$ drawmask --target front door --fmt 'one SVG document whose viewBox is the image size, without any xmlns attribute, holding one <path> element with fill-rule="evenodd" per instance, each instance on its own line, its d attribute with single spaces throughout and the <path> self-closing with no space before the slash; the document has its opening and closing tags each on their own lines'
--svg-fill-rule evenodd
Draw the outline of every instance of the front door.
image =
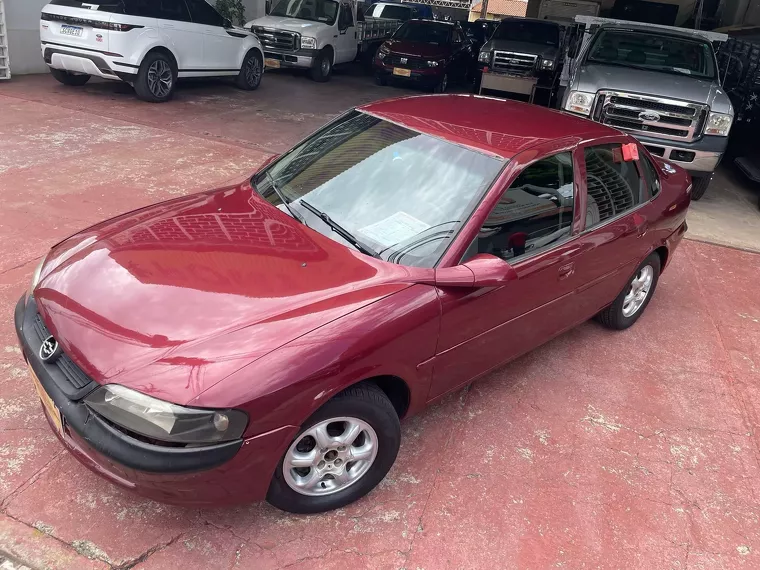
<svg viewBox="0 0 760 570">
<path fill-rule="evenodd" d="M 352 10 L 350 5 L 346 3 L 341 3 L 337 28 L 338 34 L 335 39 L 336 45 L 336 54 L 335 63 L 344 63 L 353 61 L 357 53 L 357 47 L 356 28 Z"/>
<path fill-rule="evenodd" d="M 231 73 L 239 71 L 242 63 L 242 43 L 244 39 L 241 35 L 225 28 L 224 18 L 211 6 L 204 0 L 186 0 L 194 23 L 202 29 L 203 37 L 203 43 L 204 61 L 202 69 L 217 73 Z"/>
<path fill-rule="evenodd" d="M 578 314 L 573 304 L 575 261 L 578 250 L 573 233 L 575 211 L 579 208 L 571 152 L 563 152 L 535 162 L 525 168 L 491 211 L 468 254 L 487 253 L 499 256 L 512 264 L 519 278 L 499 288 L 483 288 L 475 290 L 439 289 L 442 305 L 442 317 L 438 348 L 434 363 L 434 375 L 430 399 L 456 388 L 539 345 L 577 322 Z"/>
</svg>

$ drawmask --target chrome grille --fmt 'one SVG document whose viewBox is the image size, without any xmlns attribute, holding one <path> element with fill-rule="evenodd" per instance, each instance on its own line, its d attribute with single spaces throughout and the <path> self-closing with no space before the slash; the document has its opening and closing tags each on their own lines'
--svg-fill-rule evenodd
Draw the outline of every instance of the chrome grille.
<svg viewBox="0 0 760 570">
<path fill-rule="evenodd" d="M 294 51 L 300 48 L 300 42 L 299 35 L 295 32 L 284 31 L 270 28 L 260 27 L 253 27 L 253 32 L 256 34 L 264 48 L 285 50 L 290 51 Z"/>
<path fill-rule="evenodd" d="M 655 135 L 659 138 L 687 141 L 693 141 L 700 136 L 708 110 L 706 106 L 689 102 L 624 93 L 607 91 L 599 91 L 597 99 L 597 108 L 593 118 L 605 124 L 634 133 Z"/>
<path fill-rule="evenodd" d="M 514 52 L 496 51 L 494 53 L 492 67 L 495 71 L 505 72 L 515 75 L 530 75 L 534 70 L 537 58 L 536 55 Z"/>
<path fill-rule="evenodd" d="M 81 389 L 90 383 L 90 378 L 72 361 L 68 355 L 62 354 L 54 363 L 59 369 L 74 388 Z M 33 326 L 35 332 L 40 341 L 43 341 L 49 337 L 50 333 L 39 314 L 37 314 L 34 321 Z"/>
<path fill-rule="evenodd" d="M 399 67 L 415 70 L 428 68 L 427 60 L 421 58 L 389 54 L 384 60 L 387 64 Z"/>
</svg>

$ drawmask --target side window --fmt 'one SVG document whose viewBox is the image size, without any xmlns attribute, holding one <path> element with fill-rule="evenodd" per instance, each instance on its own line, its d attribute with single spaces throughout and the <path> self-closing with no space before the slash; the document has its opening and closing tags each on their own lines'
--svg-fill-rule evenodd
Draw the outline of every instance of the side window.
<svg viewBox="0 0 760 570">
<path fill-rule="evenodd" d="M 128 15 L 140 17 L 160 18 L 160 9 L 153 0 L 124 0 L 124 13 Z"/>
<path fill-rule="evenodd" d="M 527 167 L 507 190 L 489 215 L 477 238 L 477 252 L 493 254 L 510 261 L 522 256 L 540 252 L 550 248 L 570 235 L 572 230 L 574 193 L 572 155 L 568 151 L 541 160 Z"/>
<path fill-rule="evenodd" d="M 459 31 L 460 30 L 455 29 L 453 32 L 453 43 L 461 43 L 463 40 L 462 36 Z"/>
<path fill-rule="evenodd" d="M 344 30 L 354 25 L 353 16 L 352 11 L 350 6 L 346 4 L 341 4 L 341 10 L 339 18 L 339 29 Z"/>
<path fill-rule="evenodd" d="M 650 196 L 653 197 L 659 193 L 660 189 L 660 182 L 658 173 L 656 168 L 649 158 L 644 153 L 640 151 L 640 155 L 641 159 L 639 163 L 642 169 L 649 191 Z"/>
<path fill-rule="evenodd" d="M 631 161 L 624 161 L 621 144 L 608 144 L 586 148 L 584 152 L 586 168 L 587 199 L 586 218 L 586 229 L 592 228 L 637 206 L 644 201 L 644 187 L 638 173 L 635 163 Z"/>
<path fill-rule="evenodd" d="M 155 17 L 167 20 L 191 22 L 190 14 L 184 0 L 160 0 L 156 1 L 150 2 L 153 6 L 153 10 L 155 13 Z"/>
<path fill-rule="evenodd" d="M 195 23 L 222 27 L 224 23 L 224 18 L 209 4 L 204 0 L 186 0 L 189 8 L 193 23 Z"/>
</svg>

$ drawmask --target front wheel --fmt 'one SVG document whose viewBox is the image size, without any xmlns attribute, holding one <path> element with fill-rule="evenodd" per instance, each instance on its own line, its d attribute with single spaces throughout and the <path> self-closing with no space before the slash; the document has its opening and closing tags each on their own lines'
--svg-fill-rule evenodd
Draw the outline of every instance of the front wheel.
<svg viewBox="0 0 760 570">
<path fill-rule="evenodd" d="M 701 176 L 692 178 L 692 191 L 691 196 L 692 200 L 696 201 L 701 199 L 705 195 L 706 191 L 712 180 L 712 175 L 708 176 Z"/>
<path fill-rule="evenodd" d="M 68 86 L 82 86 L 90 80 L 91 75 L 76 74 L 70 73 L 66 71 L 54 68 L 50 68 L 51 73 L 54 78 L 61 83 Z"/>
<path fill-rule="evenodd" d="M 267 501 L 277 508 L 294 513 L 316 513 L 337 509 L 357 500 L 372 490 L 385 476 L 395 461 L 400 443 L 400 426 L 398 417 L 392 404 L 385 394 L 374 384 L 366 383 L 351 387 L 337 395 L 318 410 L 305 422 L 280 461 L 269 487 Z"/>
<path fill-rule="evenodd" d="M 317 82 L 327 82 L 331 77 L 333 62 L 333 53 L 328 49 L 323 49 L 320 53 L 314 65 L 309 71 L 311 79 Z"/>
<path fill-rule="evenodd" d="M 173 95 L 177 76 L 177 72 L 170 58 L 163 53 L 157 52 L 147 53 L 140 66 L 134 86 L 138 98 L 150 102 L 159 103 L 168 101 Z"/>
<path fill-rule="evenodd" d="M 658 253 L 654 252 L 647 257 L 638 268 L 627 285 L 611 305 L 599 313 L 596 318 L 605 327 L 617 330 L 623 330 L 634 324 L 645 310 L 653 295 L 657 285 L 661 268 L 661 261 Z"/>
<path fill-rule="evenodd" d="M 256 90 L 260 85 L 263 73 L 263 59 L 257 50 L 251 50 L 246 56 L 240 71 L 236 79 L 236 84 L 238 88 L 245 90 Z"/>
</svg>

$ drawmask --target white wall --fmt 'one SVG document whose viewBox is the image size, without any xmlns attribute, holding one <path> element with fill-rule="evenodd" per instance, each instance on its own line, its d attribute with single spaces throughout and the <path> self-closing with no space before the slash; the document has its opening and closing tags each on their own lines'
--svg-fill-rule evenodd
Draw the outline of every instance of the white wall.
<svg viewBox="0 0 760 570">
<path fill-rule="evenodd" d="M 245 8 L 245 21 L 247 22 L 253 19 L 265 16 L 265 0 L 242 0 L 243 4 Z"/>
<path fill-rule="evenodd" d="M 41 8 L 47 4 L 47 0 L 5 0 L 4 4 L 6 15 L 6 23 L 8 30 L 10 68 L 12 74 L 37 73 L 46 72 L 47 68 L 41 54 L 39 32 Z"/>
</svg>

